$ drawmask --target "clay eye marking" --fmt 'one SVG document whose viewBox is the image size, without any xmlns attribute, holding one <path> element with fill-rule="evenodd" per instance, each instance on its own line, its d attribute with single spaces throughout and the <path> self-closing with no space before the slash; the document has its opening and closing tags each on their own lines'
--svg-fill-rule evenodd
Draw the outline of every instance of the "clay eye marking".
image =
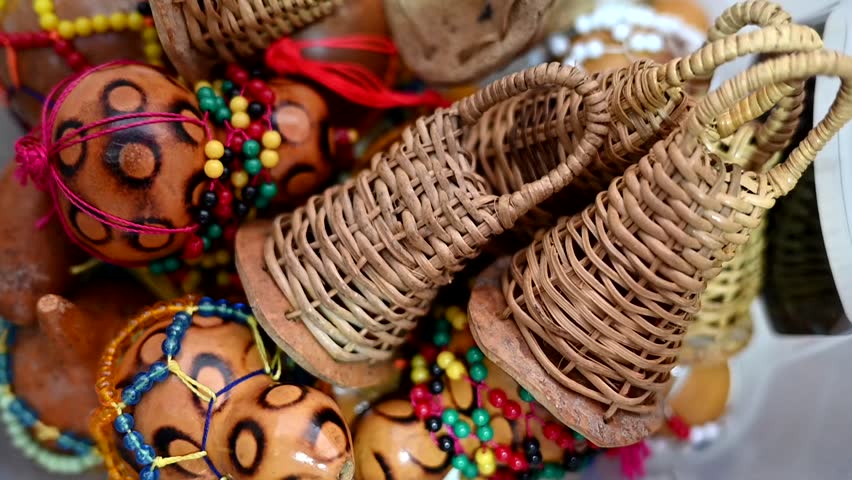
<svg viewBox="0 0 852 480">
<path fill-rule="evenodd" d="M 307 395 L 307 390 L 305 387 L 293 385 L 271 385 L 262 393 L 258 403 L 266 409 L 278 410 L 292 406 L 302 401 Z"/>
<path fill-rule="evenodd" d="M 308 164 L 299 163 L 293 165 L 283 176 L 280 182 L 286 195 L 297 197 L 303 196 L 308 194 L 312 188 L 314 188 L 313 182 L 307 182 L 309 185 L 303 185 L 300 189 L 298 184 L 302 182 L 295 182 L 292 186 L 291 184 L 297 176 L 306 175 L 316 175 L 316 166 Z"/>
<path fill-rule="evenodd" d="M 123 235 L 131 247 L 137 250 L 145 252 L 154 252 L 164 248 L 171 244 L 174 239 L 174 233 L 164 234 L 141 234 L 133 232 L 125 232 Z M 152 217 L 145 218 L 136 218 L 131 220 L 137 224 L 163 227 L 168 228 L 174 228 L 174 224 L 170 221 L 162 218 Z"/>
<path fill-rule="evenodd" d="M 194 146 L 199 146 L 204 136 L 204 130 L 199 126 L 190 123 L 178 122 L 169 122 L 167 125 L 171 128 L 176 137 L 182 142 Z M 201 115 L 198 109 L 191 103 L 185 100 L 178 100 L 172 104 L 169 110 L 172 113 L 176 113 L 191 118 L 200 119 Z"/>
<path fill-rule="evenodd" d="M 112 240 L 112 230 L 96 219 L 84 213 L 74 206 L 70 204 L 68 212 L 68 217 L 72 226 L 82 239 L 95 245 L 101 245 L 107 243 Z"/>
<path fill-rule="evenodd" d="M 60 161 L 58 167 L 61 174 L 67 178 L 75 174 L 83 164 L 88 154 L 87 142 L 82 142 L 63 149 L 57 153 Z M 64 136 L 66 132 L 72 131 L 85 126 L 81 121 L 74 119 L 69 119 L 62 122 L 56 130 L 54 137 L 54 142 L 56 142 Z M 85 132 L 80 132 L 80 135 L 85 135 Z"/>
<path fill-rule="evenodd" d="M 384 480 L 395 480 L 392 472 L 388 464 L 383 455 L 378 452 L 373 452 L 373 456 L 380 468 L 383 474 Z"/>
<path fill-rule="evenodd" d="M 493 10 L 490 1 L 486 1 L 483 9 L 477 19 L 477 22 L 481 23 L 485 22 L 489 20 L 493 17 Z"/>
<path fill-rule="evenodd" d="M 283 141 L 289 144 L 297 145 L 303 143 L 309 139 L 311 131 L 311 121 L 310 116 L 304 107 L 299 104 L 287 101 L 283 101 L 276 106 L 271 119 L 273 128 L 277 130 L 282 136 Z"/>
<path fill-rule="evenodd" d="M 147 96 L 144 90 L 138 84 L 126 79 L 118 79 L 107 84 L 102 93 L 100 99 L 106 117 L 131 113 L 142 112 L 147 105 Z"/>
<path fill-rule="evenodd" d="M 189 180 L 188 178 L 185 191 L 185 204 L 188 208 L 197 207 L 200 203 L 202 193 L 206 190 L 207 186 L 208 178 L 203 171 L 196 172 Z"/>
<path fill-rule="evenodd" d="M 234 379 L 234 375 L 232 370 L 226 361 L 217 355 L 210 353 L 202 353 L 193 359 L 191 368 L 188 373 L 192 378 L 196 379 L 205 385 L 216 391 L 231 383 Z M 193 396 L 194 401 L 199 409 L 206 415 L 208 404 L 196 396 Z M 225 406 L 225 401 L 217 400 L 217 405 L 214 409 L 214 413 L 220 410 Z"/>
<path fill-rule="evenodd" d="M 345 455 L 350 449 L 350 442 L 348 437 L 346 424 L 338 412 L 330 408 L 323 408 L 315 413 L 309 426 L 308 437 L 309 443 L 324 453 L 328 453 L 326 460 L 331 460 Z M 324 428 L 326 424 L 330 424 L 339 429 L 339 432 L 331 432 L 327 431 L 323 433 Z M 333 440 L 337 438 L 339 433 L 343 445 L 333 445 Z"/>
<path fill-rule="evenodd" d="M 133 128 L 128 130 L 119 132 L 111 136 L 104 154 L 103 160 L 106 165 L 118 178 L 122 184 L 135 189 L 145 189 L 150 188 L 161 167 L 162 159 L 162 149 L 154 139 L 151 133 L 141 128 Z"/>
<path fill-rule="evenodd" d="M 262 429 L 258 423 L 250 419 L 244 419 L 237 424 L 232 430 L 229 436 L 228 442 L 230 459 L 232 463 L 239 472 L 244 475 L 250 475 L 254 474 L 262 462 L 266 443 L 265 436 Z"/>
<path fill-rule="evenodd" d="M 391 411 L 386 411 L 381 408 L 375 408 L 374 411 L 377 415 L 399 424 L 405 424 L 418 423 L 419 421 L 414 413 L 413 409 L 409 408 L 405 415 L 401 415 L 397 412 Z"/>
<path fill-rule="evenodd" d="M 153 446 L 157 452 L 165 457 L 182 455 L 201 450 L 200 444 L 191 438 L 188 434 L 183 432 L 172 426 L 166 426 L 158 428 L 153 436 Z M 202 473 L 207 468 L 203 461 L 194 462 L 182 462 L 172 465 L 166 468 L 175 468 L 179 470 L 181 474 L 187 475 L 193 477 Z M 190 469 L 186 468 L 195 465 L 198 469 Z M 187 448 L 178 448 L 183 445 Z"/>
</svg>

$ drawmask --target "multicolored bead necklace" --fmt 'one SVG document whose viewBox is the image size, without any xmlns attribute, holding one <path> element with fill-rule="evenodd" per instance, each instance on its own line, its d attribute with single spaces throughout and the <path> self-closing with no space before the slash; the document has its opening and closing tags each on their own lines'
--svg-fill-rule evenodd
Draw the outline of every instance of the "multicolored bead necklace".
<svg viewBox="0 0 852 480">
<path fill-rule="evenodd" d="M 93 423 L 93 433 L 99 445 L 103 450 L 110 478 L 137 478 L 141 480 L 156 480 L 160 478 L 160 469 L 181 462 L 202 459 L 218 479 L 227 480 L 207 457 L 206 446 L 214 405 L 217 399 L 250 378 L 266 374 L 276 381 L 282 372 L 282 358 L 278 350 L 271 357 L 267 352 L 254 316 L 246 305 L 239 303 L 232 304 L 225 300 L 214 301 L 205 296 L 195 305 L 174 305 L 160 308 L 175 310 L 172 323 L 165 329 L 166 337 L 162 343 L 163 360 L 153 363 L 148 370 L 137 375 L 119 394 L 112 380 L 112 369 L 117 359 L 117 353 L 122 347 L 126 347 L 136 334 L 158 321 L 160 317 L 152 315 L 130 323 L 107 348 L 102 364 L 97 384 L 102 405 L 111 406 L 100 411 Z M 251 329 L 264 367 L 235 380 L 216 392 L 182 371 L 175 358 L 180 351 L 185 334 L 192 324 L 192 317 L 196 312 L 203 317 L 217 316 L 225 320 L 245 325 Z M 195 395 L 208 404 L 200 451 L 186 455 L 171 457 L 161 457 L 135 428 L 135 419 L 129 411 L 140 402 L 145 394 L 167 379 L 172 373 Z M 129 471 L 121 463 L 118 453 L 108 439 L 109 433 L 106 424 L 111 424 L 113 431 L 119 435 L 125 448 L 135 460 L 139 468 L 138 475 Z"/>
<path fill-rule="evenodd" d="M 25 401 L 15 396 L 12 389 L 11 347 L 14 342 L 15 326 L 0 317 L 0 415 L 13 444 L 17 448 L 27 457 L 34 461 L 49 472 L 59 474 L 79 474 L 100 464 L 102 459 L 90 441 L 80 438 L 74 434 L 60 431 L 55 427 L 46 425 L 39 420 L 37 415 Z M 53 441 L 58 449 L 63 453 L 53 451 L 43 446 L 42 442 Z"/>
<path fill-rule="evenodd" d="M 557 479 L 563 477 L 566 471 L 577 471 L 589 465 L 598 452 L 598 447 L 559 423 L 545 420 L 537 413 L 538 405 L 528 391 L 519 387 L 518 397 L 527 405 L 526 413 L 521 403 L 510 399 L 502 389 L 486 386 L 488 372 L 482 351 L 476 347 L 469 348 L 462 360 L 445 348 L 450 342 L 453 330 L 461 331 L 467 328 L 467 316 L 458 306 L 450 306 L 444 313 L 445 318 L 437 320 L 432 345 L 423 346 L 421 353 L 412 357 L 410 377 L 414 385 L 409 395 L 416 416 L 421 419 L 440 450 L 453 454 L 452 465 L 466 478 L 484 477 L 501 480 Z M 441 395 L 444 390 L 444 376 L 452 380 L 465 380 L 473 386 L 477 406 L 470 415 L 473 426 L 464 420 L 456 409 L 444 407 Z M 486 400 L 494 407 L 501 410 L 503 417 L 510 421 L 525 420 L 527 433 L 520 449 L 495 442 L 490 413 L 483 407 Z M 532 422 L 541 424 L 544 437 L 565 451 L 562 464 L 543 462 L 539 440 L 531 434 Z M 465 451 L 460 441 L 473 435 L 477 437 L 480 444 L 471 458 Z"/>
</svg>

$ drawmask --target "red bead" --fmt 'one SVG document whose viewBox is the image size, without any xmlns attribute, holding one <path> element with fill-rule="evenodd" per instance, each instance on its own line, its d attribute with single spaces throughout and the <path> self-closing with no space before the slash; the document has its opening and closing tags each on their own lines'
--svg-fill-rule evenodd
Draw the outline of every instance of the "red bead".
<svg viewBox="0 0 852 480">
<path fill-rule="evenodd" d="M 65 57 L 69 54 L 74 51 L 74 47 L 70 42 L 63 39 L 55 41 L 53 47 L 56 53 L 64 57 Z"/>
<path fill-rule="evenodd" d="M 526 461 L 522 455 L 513 454 L 511 458 L 507 463 L 510 468 L 515 471 L 522 471 L 527 469 L 528 465 Z"/>
<path fill-rule="evenodd" d="M 250 124 L 245 130 L 247 135 L 253 139 L 260 141 L 265 133 L 267 128 L 259 121 L 255 121 Z"/>
<path fill-rule="evenodd" d="M 241 86 L 245 84 L 248 80 L 248 72 L 243 69 L 235 64 L 229 64 L 226 70 L 226 77 L 237 85 Z"/>
<path fill-rule="evenodd" d="M 431 394 L 425 384 L 421 384 L 412 388 L 410 394 L 410 398 L 413 403 L 420 403 L 425 401 L 431 398 Z"/>
<path fill-rule="evenodd" d="M 512 450 L 507 446 L 503 445 L 499 445 L 493 449 L 495 456 L 498 462 L 507 463 L 512 456 Z"/>
<path fill-rule="evenodd" d="M 560 449 L 567 449 L 573 452 L 575 445 L 573 436 L 569 433 L 565 432 L 562 432 L 556 441 Z"/>
<path fill-rule="evenodd" d="M 265 83 L 259 79 L 253 79 L 248 82 L 246 87 L 249 93 L 255 96 L 259 95 L 266 87 Z"/>
<path fill-rule="evenodd" d="M 240 136 L 234 136 L 231 141 L 229 145 L 229 148 L 234 152 L 241 152 L 244 143 L 244 139 Z"/>
<path fill-rule="evenodd" d="M 498 408 L 502 408 L 506 401 L 507 397 L 505 392 L 500 389 L 495 388 L 490 391 L 488 395 L 489 401 L 494 407 Z"/>
<path fill-rule="evenodd" d="M 554 422 L 547 422 L 543 428 L 543 433 L 545 437 L 549 440 L 553 441 L 557 441 L 562 433 L 562 427 L 558 423 Z"/>
<path fill-rule="evenodd" d="M 522 413 L 521 406 L 516 402 L 511 400 L 506 402 L 504 406 L 502 407 L 503 411 L 503 415 L 506 419 L 510 420 L 514 420 L 520 417 Z"/>
<path fill-rule="evenodd" d="M 420 403 L 414 406 L 415 415 L 421 420 L 426 418 L 431 415 L 431 409 L 427 403 Z"/>
<path fill-rule="evenodd" d="M 226 220 L 233 216 L 233 212 L 232 207 L 230 203 L 218 203 L 214 209 L 213 212 L 216 217 L 221 220 Z"/>
<path fill-rule="evenodd" d="M 425 358 L 427 362 L 431 363 L 434 362 L 437 357 L 438 353 L 440 353 L 438 349 L 433 345 L 426 345 L 421 350 L 421 354 Z"/>
<path fill-rule="evenodd" d="M 187 259 L 191 259 L 199 257 L 203 252 L 204 244 L 201 238 L 196 236 L 193 236 L 188 240 L 184 246 L 183 257 Z"/>
<path fill-rule="evenodd" d="M 74 70 L 82 70 L 87 66 L 88 62 L 83 55 L 76 51 L 72 52 L 66 56 L 66 60 L 73 71 Z"/>
<path fill-rule="evenodd" d="M 232 224 L 225 227 L 223 233 L 223 237 L 226 242 L 230 244 L 234 242 L 238 227 L 237 225 Z"/>
<path fill-rule="evenodd" d="M 258 101 L 266 105 L 272 105 L 275 101 L 275 95 L 273 91 L 268 87 L 264 86 L 264 89 L 256 93 L 255 96 Z"/>
<path fill-rule="evenodd" d="M 218 192 L 218 203 L 223 204 L 230 205 L 233 200 L 233 195 L 231 191 L 227 189 L 223 189 Z"/>
</svg>

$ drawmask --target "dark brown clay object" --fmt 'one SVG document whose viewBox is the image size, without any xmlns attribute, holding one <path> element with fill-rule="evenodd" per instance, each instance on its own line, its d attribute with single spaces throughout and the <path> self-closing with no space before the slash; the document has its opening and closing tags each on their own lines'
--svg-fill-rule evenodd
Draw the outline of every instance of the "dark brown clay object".
<svg viewBox="0 0 852 480">
<path fill-rule="evenodd" d="M 275 383 L 267 375 L 258 375 L 241 383 L 219 398 L 214 405 L 207 446 L 210 461 L 226 476 L 247 479 L 314 478 L 320 480 L 351 480 L 354 474 L 351 436 L 339 408 L 330 397 L 313 388 Z M 215 391 L 261 368 L 262 362 L 250 330 L 242 325 L 213 317 L 195 315 L 175 359 L 185 373 Z M 208 403 L 195 396 L 176 376 L 171 375 L 144 395 L 134 411 L 135 427 L 162 457 L 188 454 L 200 451 Z M 161 345 L 171 322 L 169 318 L 147 328 L 123 356 L 118 377 L 120 386 L 162 358 Z M 161 479 L 217 479 L 204 461 L 200 459 L 178 463 L 161 469 Z"/>
<path fill-rule="evenodd" d="M 79 83 L 60 106 L 53 129 L 54 139 L 71 137 L 63 134 L 105 118 L 138 112 L 173 112 L 187 117 L 187 122 L 163 122 L 127 128 L 77 144 L 60 151 L 54 161 L 65 184 L 88 203 L 117 217 L 140 224 L 170 228 L 181 228 L 192 224 L 190 208 L 197 200 L 207 180 L 203 173 L 205 135 L 204 128 L 188 121 L 201 118 L 194 95 L 165 74 L 153 68 L 139 65 L 122 65 L 91 73 Z M 63 197 L 60 203 L 60 209 L 70 232 L 77 240 L 105 258 L 122 263 L 142 263 L 167 256 L 182 249 L 187 233 L 157 234 L 136 234 L 115 229 L 80 211 Z"/>
<path fill-rule="evenodd" d="M 243 226 L 237 231 L 235 260 L 243 284 L 250 282 L 255 288 L 246 291 L 247 298 L 252 307 L 256 318 L 265 331 L 286 354 L 307 371 L 323 381 L 352 388 L 364 388 L 390 383 L 399 373 L 392 362 L 380 362 L 374 363 L 362 362 L 346 364 L 342 369 L 341 363 L 332 358 L 316 339 L 303 322 L 286 319 L 286 313 L 292 308 L 281 295 L 267 296 L 263 292 L 274 292 L 278 288 L 273 279 L 267 272 L 262 249 L 252 248 L 263 242 L 270 233 L 272 223 L 268 221 L 257 221 Z M 286 343 L 278 332 L 287 331 Z"/>
<path fill-rule="evenodd" d="M 23 399 L 36 412 L 43 423 L 84 437 L 88 437 L 88 418 L 98 405 L 94 384 L 98 361 L 105 346 L 122 328 L 126 319 L 152 300 L 143 289 L 130 282 L 111 280 L 92 281 L 71 294 L 72 301 L 57 295 L 44 295 L 37 303 L 38 325 L 19 329 L 11 351 L 13 370 L 13 386 L 15 395 Z"/>
<path fill-rule="evenodd" d="M 36 321 L 36 303 L 41 296 L 53 292 L 65 292 L 72 281 L 71 267 L 84 259 L 85 255 L 67 239 L 58 222 L 52 221 L 39 230 L 35 223 L 51 211 L 51 201 L 49 195 L 30 186 L 22 186 L 14 174 L 15 165 L 11 162 L 6 168 L 0 180 L 0 316 L 17 325 L 30 325 Z"/>
<path fill-rule="evenodd" d="M 18 71 L 22 85 L 43 97 L 61 80 L 73 73 L 65 60 L 51 48 L 38 49 L 22 49 L 17 52 Z M 73 44 L 92 66 L 118 59 L 125 59 L 141 61 L 145 59 L 141 33 L 128 30 L 124 32 L 96 34 L 72 39 Z M 93 0 L 54 0 L 55 12 L 59 19 L 72 21 L 79 17 L 91 17 L 98 14 L 109 15 L 116 12 L 135 12 L 139 0 L 112 0 L 108 2 Z M 7 32 L 42 32 L 31 0 L 7 1 L 0 17 L 0 30 Z M 23 92 L 18 92 L 10 97 L 10 107 L 28 127 L 40 123 L 42 103 L 33 96 Z M 5 60 L 0 63 L 0 81 L 6 86 L 10 85 L 8 65 Z"/>
<path fill-rule="evenodd" d="M 282 207 L 293 207 L 299 205 L 309 196 L 327 184 L 333 172 L 333 168 L 329 160 L 329 132 L 328 125 L 329 117 L 327 103 L 314 89 L 304 84 L 284 79 L 274 79 L 269 81 L 269 85 L 276 94 L 276 103 L 272 115 L 273 124 L 282 137 L 282 143 L 278 150 L 280 159 L 279 164 L 271 170 L 272 178 L 278 183 L 278 193 L 273 202 L 273 211 L 280 211 Z"/>
<path fill-rule="evenodd" d="M 514 378 L 525 378 L 527 388 L 537 401 L 560 421 L 570 426 L 597 445 L 604 447 L 615 447 L 633 444 L 657 431 L 663 423 L 664 418 L 662 402 L 654 413 L 641 415 L 625 411 L 604 423 L 607 407 L 567 389 L 550 376 L 535 358 L 513 320 L 506 317 L 507 305 L 501 287 L 501 277 L 509 265 L 509 258 L 502 258 L 480 274 L 473 291 L 469 305 L 469 319 L 472 333 L 482 351 Z M 511 362 L 501 360 L 511 358 Z"/>
<path fill-rule="evenodd" d="M 553 0 L 465 0 L 448 3 L 444 0 L 385 0 L 385 10 L 394 40 L 406 65 L 427 82 L 439 84 L 457 84 L 482 77 L 507 63 L 532 43 L 541 33 Z"/>
</svg>

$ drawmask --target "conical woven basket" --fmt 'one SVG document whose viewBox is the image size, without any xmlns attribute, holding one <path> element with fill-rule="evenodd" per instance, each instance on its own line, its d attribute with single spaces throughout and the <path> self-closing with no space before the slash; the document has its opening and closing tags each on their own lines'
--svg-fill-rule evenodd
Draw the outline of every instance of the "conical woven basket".
<svg viewBox="0 0 852 480">
<path fill-rule="evenodd" d="M 253 57 L 276 39 L 293 33 L 331 14 L 343 0 L 196 0 L 181 1 L 171 0 L 149 0 L 164 50 L 180 75 L 191 84 L 203 79 L 212 66 L 221 62 L 229 62 Z"/>
</svg>

